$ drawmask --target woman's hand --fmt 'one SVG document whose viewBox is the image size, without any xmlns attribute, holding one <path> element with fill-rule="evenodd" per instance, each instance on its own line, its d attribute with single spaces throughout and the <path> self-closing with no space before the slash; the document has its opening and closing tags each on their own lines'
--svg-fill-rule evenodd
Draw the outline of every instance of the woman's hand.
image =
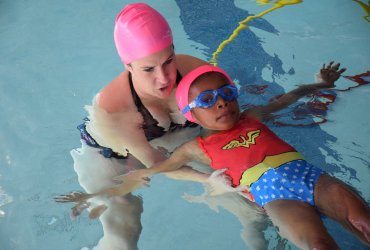
<svg viewBox="0 0 370 250">
<path fill-rule="evenodd" d="M 239 192 L 248 191 L 248 187 L 243 186 L 233 187 L 232 188 L 231 178 L 227 175 L 223 173 L 227 170 L 225 169 L 221 169 L 213 172 L 210 176 L 205 182 L 206 190 L 209 195 L 214 196 L 232 192 Z"/>
<path fill-rule="evenodd" d="M 318 78 L 319 78 L 323 88 L 330 88 L 335 87 L 335 82 L 341 75 L 346 69 L 345 68 L 341 68 L 340 70 L 340 63 L 334 64 L 334 61 L 331 61 L 326 67 L 324 63 L 323 65 L 318 76 Z"/>
</svg>

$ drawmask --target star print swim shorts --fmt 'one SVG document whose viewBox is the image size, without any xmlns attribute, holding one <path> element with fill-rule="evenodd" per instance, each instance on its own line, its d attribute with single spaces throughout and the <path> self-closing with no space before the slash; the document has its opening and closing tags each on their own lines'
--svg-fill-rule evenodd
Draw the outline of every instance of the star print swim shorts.
<svg viewBox="0 0 370 250">
<path fill-rule="evenodd" d="M 250 192 L 253 196 L 256 203 L 262 207 L 267 203 L 276 200 L 301 200 L 315 206 L 313 193 L 315 185 L 319 177 L 323 172 L 322 170 L 308 163 L 304 160 L 295 160 L 284 164 L 277 168 L 272 168 L 267 171 L 255 182 L 251 185 Z"/>
</svg>

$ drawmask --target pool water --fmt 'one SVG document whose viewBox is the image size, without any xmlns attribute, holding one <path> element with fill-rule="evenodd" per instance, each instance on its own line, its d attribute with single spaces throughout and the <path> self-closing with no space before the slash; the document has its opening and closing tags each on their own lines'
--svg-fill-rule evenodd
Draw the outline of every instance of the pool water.
<svg viewBox="0 0 370 250">
<path fill-rule="evenodd" d="M 102 223 L 99 219 L 90 220 L 86 211 L 74 221 L 69 216 L 70 204 L 58 204 L 53 201 L 54 196 L 74 190 L 83 191 L 84 184 L 97 188 L 104 183 L 103 175 L 107 178 L 118 173 L 110 167 L 119 167 L 121 162 L 111 162 L 106 167 L 103 160 L 94 158 L 96 165 L 86 165 L 86 169 L 77 168 L 83 164 L 82 154 L 98 154 L 81 147 L 77 126 L 87 114 L 83 105 L 90 105 L 95 94 L 124 69 L 113 44 L 113 29 L 115 17 L 121 8 L 131 1 L 61 1 L 40 0 L 36 1 L 0 1 L 0 197 L 0 250 L 23 249 L 135 249 L 136 239 L 139 250 L 216 249 L 249 249 L 254 231 L 246 226 L 255 227 L 257 233 L 264 231 L 267 241 L 263 247 L 270 249 L 296 249 L 291 244 L 279 238 L 274 227 L 249 224 L 240 199 L 227 197 L 217 200 L 184 199 L 183 195 L 197 196 L 204 192 L 202 185 L 187 181 L 176 181 L 159 175 L 152 179 L 150 188 L 142 188 L 117 205 L 117 213 L 103 213 L 101 220 L 105 221 L 111 218 L 117 227 Z M 311 83 L 322 65 L 332 60 L 339 61 L 347 70 L 345 75 L 352 76 L 368 72 L 370 63 L 370 24 L 362 17 L 368 15 L 358 2 L 347 0 L 323 0 L 319 1 L 307 1 L 282 7 L 248 23 L 249 27 L 240 31 L 239 35 L 218 54 L 217 62 L 238 82 L 242 90 L 257 84 L 268 86 L 263 93 L 242 92 L 240 99 L 242 105 L 267 103 L 270 98 L 293 89 L 298 84 Z M 356 188 L 366 201 L 370 203 L 370 152 L 369 85 L 364 85 L 346 92 L 334 91 L 336 99 L 325 113 L 326 123 L 308 126 L 279 126 L 273 123 L 267 124 L 280 136 L 299 150 L 310 162 Z M 209 61 L 218 47 L 247 16 L 260 14 L 274 5 L 259 5 L 253 0 L 244 1 L 238 0 L 178 1 L 145 1 L 164 14 L 173 29 L 176 52 L 193 55 Z M 343 249 L 368 249 L 334 221 L 323 219 L 330 233 Z M 138 231 L 134 235 L 131 230 L 122 231 L 118 224 L 131 221 L 133 213 L 139 220 L 129 224 Z M 337 83 L 337 88 L 345 88 L 357 83 L 341 77 Z M 95 183 L 84 183 L 80 174 L 96 176 Z M 283 120 L 290 124 L 295 121 L 288 111 Z M 129 240 L 123 238 L 124 233 L 129 235 Z M 310 116 L 305 121 L 316 120 Z"/>
</svg>

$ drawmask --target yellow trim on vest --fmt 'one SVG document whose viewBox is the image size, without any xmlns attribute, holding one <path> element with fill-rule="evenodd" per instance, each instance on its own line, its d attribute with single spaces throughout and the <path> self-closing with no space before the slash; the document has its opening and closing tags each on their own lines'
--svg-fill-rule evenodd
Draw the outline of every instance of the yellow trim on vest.
<svg viewBox="0 0 370 250">
<path fill-rule="evenodd" d="M 244 172 L 241 179 L 240 180 L 240 185 L 247 186 L 249 186 L 260 178 L 263 173 L 272 168 L 276 168 L 280 166 L 285 163 L 295 160 L 300 160 L 304 159 L 302 155 L 297 152 L 287 152 L 281 154 L 270 156 L 266 156 L 264 160 L 260 163 L 250 168 Z"/>
</svg>

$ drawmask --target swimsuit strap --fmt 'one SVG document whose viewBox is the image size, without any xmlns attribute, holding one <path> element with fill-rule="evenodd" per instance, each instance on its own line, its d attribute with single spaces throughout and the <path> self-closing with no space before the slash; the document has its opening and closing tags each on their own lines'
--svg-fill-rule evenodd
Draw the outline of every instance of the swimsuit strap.
<svg viewBox="0 0 370 250">
<path fill-rule="evenodd" d="M 164 135 L 165 131 L 163 127 L 158 126 L 158 122 L 151 114 L 142 103 L 141 99 L 140 98 L 137 94 L 134 88 L 131 74 L 129 71 L 129 81 L 131 93 L 134 101 L 135 105 L 140 113 L 142 114 L 144 122 L 143 121 L 142 127 L 144 131 L 146 137 L 148 141 L 152 140 L 152 139 L 160 137 Z"/>
<path fill-rule="evenodd" d="M 144 131 L 145 135 L 148 140 L 149 141 L 156 138 L 163 136 L 166 132 L 164 128 L 159 126 L 158 127 L 158 122 L 146 108 L 142 103 L 141 99 L 140 98 L 137 94 L 134 88 L 131 74 L 129 71 L 129 81 L 131 93 L 136 107 L 137 107 L 138 111 L 142 114 L 144 122 L 143 121 L 142 127 Z M 197 126 L 197 124 L 188 121 L 187 120 L 185 124 L 178 124 L 171 122 L 170 126 L 169 131 L 173 131 L 178 129 L 180 128 Z M 182 78 L 181 74 L 177 70 L 176 83 L 177 84 L 180 82 Z"/>
<path fill-rule="evenodd" d="M 176 85 L 178 85 L 178 83 L 182 80 L 182 76 L 178 70 L 177 69 L 176 81 Z"/>
</svg>

